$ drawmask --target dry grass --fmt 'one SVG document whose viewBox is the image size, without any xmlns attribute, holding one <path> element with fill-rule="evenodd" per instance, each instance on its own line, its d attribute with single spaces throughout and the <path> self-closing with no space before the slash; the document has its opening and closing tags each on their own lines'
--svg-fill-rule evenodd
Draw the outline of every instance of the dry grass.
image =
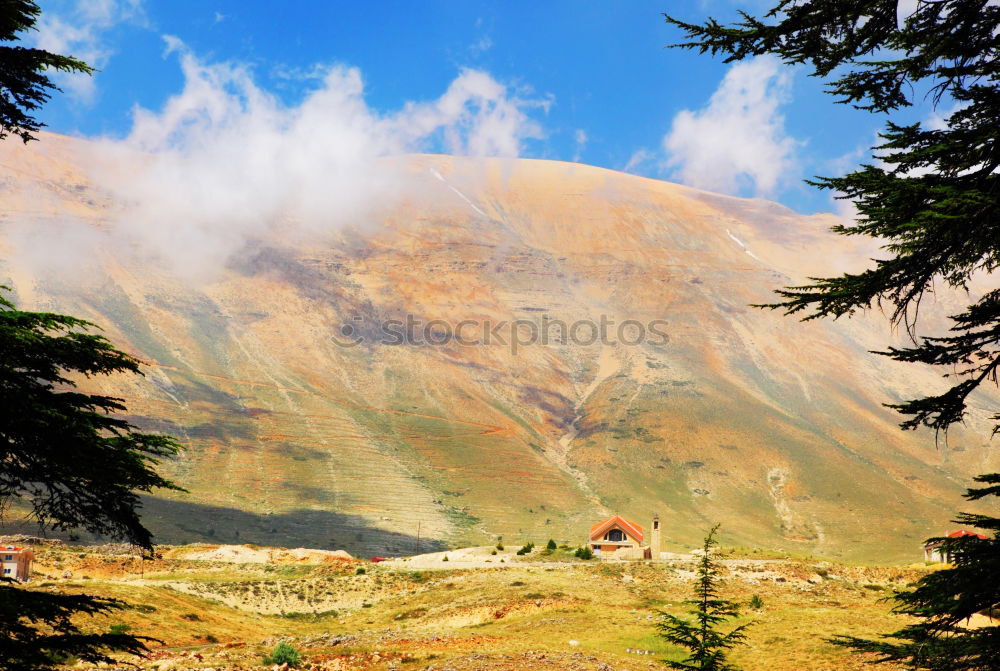
<svg viewBox="0 0 1000 671">
<path fill-rule="evenodd" d="M 152 562 L 141 578 L 126 570 L 127 558 L 49 549 L 44 553 L 38 568 L 54 574 L 56 564 L 74 572 L 72 580 L 36 580 L 32 588 L 87 592 L 120 598 L 139 606 L 87 624 L 99 630 L 121 623 L 165 642 L 145 664 L 152 668 L 253 668 L 279 637 L 290 637 L 316 668 L 413 669 L 446 663 L 456 669 L 518 669 L 529 662 L 539 668 L 582 668 L 647 669 L 666 658 L 678 658 L 681 653 L 658 638 L 655 627 L 659 612 L 684 613 L 695 566 L 692 561 L 605 564 L 576 562 L 559 565 L 520 562 L 487 568 L 411 571 L 401 561 L 376 565 L 344 562 L 333 565 L 253 565 L 171 559 Z M 876 636 L 901 626 L 884 599 L 893 589 L 915 579 L 925 569 L 839 565 L 801 560 L 725 559 L 727 595 L 746 604 L 755 593 L 764 601 L 762 610 L 745 614 L 753 623 L 748 644 L 733 654 L 733 660 L 744 670 L 865 669 L 864 660 L 837 648 L 826 640 L 836 634 Z M 83 579 L 83 569 L 96 574 Z"/>
</svg>

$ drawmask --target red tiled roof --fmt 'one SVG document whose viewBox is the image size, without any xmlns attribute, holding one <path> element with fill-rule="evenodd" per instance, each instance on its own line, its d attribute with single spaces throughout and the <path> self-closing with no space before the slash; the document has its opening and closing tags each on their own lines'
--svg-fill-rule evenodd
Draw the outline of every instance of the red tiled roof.
<svg viewBox="0 0 1000 671">
<path fill-rule="evenodd" d="M 947 534 L 945 538 L 953 539 L 967 537 L 974 537 L 983 540 L 988 540 L 988 536 L 965 530 L 959 530 Z M 924 547 L 928 549 L 935 549 L 941 546 L 942 542 L 942 538 L 925 543 Z"/>
<path fill-rule="evenodd" d="M 643 532 L 642 527 L 618 515 L 616 515 L 592 526 L 590 532 L 589 540 L 594 540 L 603 535 L 606 531 L 615 526 L 619 527 L 628 534 L 641 543 L 643 539 Z"/>
</svg>

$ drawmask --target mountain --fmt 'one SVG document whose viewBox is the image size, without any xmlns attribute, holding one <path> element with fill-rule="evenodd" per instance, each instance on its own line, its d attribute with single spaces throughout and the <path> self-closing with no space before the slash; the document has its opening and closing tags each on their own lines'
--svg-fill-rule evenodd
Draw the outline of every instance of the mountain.
<svg viewBox="0 0 1000 671">
<path fill-rule="evenodd" d="M 381 160 L 386 174 L 405 174 L 406 187 L 368 216 L 326 227 L 301 227 L 291 218 L 241 236 L 217 267 L 184 268 L 204 250 L 169 224 L 148 232 L 176 249 L 170 258 L 152 257 L 121 236 L 121 198 L 95 166 L 94 146 L 46 133 L 39 143 L 0 146 L 0 278 L 23 308 L 67 312 L 99 323 L 115 343 L 147 362 L 145 379 L 88 380 L 85 387 L 124 397 L 135 424 L 176 435 L 187 446 L 181 458 L 161 468 L 189 492 L 148 498 L 145 518 L 161 542 L 227 542 L 345 549 L 358 556 L 430 551 L 457 544 L 557 540 L 580 544 L 592 522 L 616 512 L 646 525 L 655 511 L 663 521 L 665 549 L 692 547 L 712 523 L 723 522 L 723 542 L 852 559 L 917 559 L 922 538 L 945 531 L 971 475 L 1000 465 L 989 448 L 986 415 L 1000 400 L 992 390 L 978 395 L 970 421 L 939 444 L 931 432 L 901 432 L 898 417 L 880 405 L 943 388 L 938 371 L 896 364 L 870 353 L 896 338 L 880 313 L 805 323 L 748 305 L 772 301 L 774 289 L 814 276 L 859 267 L 878 250 L 828 232 L 832 215 L 802 216 L 771 202 L 733 198 L 587 166 L 540 160 L 474 159 L 420 155 Z M 943 294 L 924 305 L 920 325 L 937 328 L 963 297 Z M 148 156 L 118 156 L 120 174 L 144 169 Z M 522 340 L 543 329 L 548 342 L 512 345 L 512 323 Z M 603 317 L 609 338 L 590 342 Z M 398 342 L 409 318 L 414 338 Z M 488 330 L 490 343 L 468 343 Z M 225 224 L 240 232 L 239 213 Z M 461 343 L 452 333 L 464 319 Z"/>
</svg>

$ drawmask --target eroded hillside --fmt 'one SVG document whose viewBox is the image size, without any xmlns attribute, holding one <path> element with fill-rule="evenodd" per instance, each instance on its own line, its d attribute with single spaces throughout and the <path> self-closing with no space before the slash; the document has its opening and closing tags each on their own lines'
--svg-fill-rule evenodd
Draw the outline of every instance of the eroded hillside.
<svg viewBox="0 0 1000 671">
<path fill-rule="evenodd" d="M 89 387 L 123 396 L 137 425 L 178 435 L 187 450 L 162 469 L 190 492 L 148 499 L 146 520 L 162 542 L 211 541 L 346 549 L 356 555 L 405 554 L 503 538 L 540 537 L 579 542 L 591 522 L 615 511 L 644 523 L 657 511 L 664 520 L 666 549 L 687 549 L 716 521 L 722 521 L 725 542 L 841 557 L 898 560 L 916 556 L 920 540 L 942 530 L 959 505 L 969 474 L 996 467 L 982 420 L 996 398 L 978 397 L 970 422 L 939 447 L 930 433 L 898 431 L 898 418 L 880 405 L 942 387 L 937 372 L 895 365 L 869 353 L 892 337 L 881 315 L 807 325 L 747 306 L 771 300 L 774 289 L 813 275 L 859 266 L 870 251 L 826 233 L 831 217 L 804 217 L 768 202 L 735 199 L 585 166 L 533 160 L 503 161 L 420 156 L 385 161 L 409 175 L 406 193 L 371 219 L 305 234 L 290 220 L 242 240 L 224 265 L 191 275 L 122 244 L 114 235 L 117 203 L 89 176 L 87 143 L 46 135 L 39 144 L 0 146 L 0 172 L 5 204 L 0 221 L 0 275 L 24 308 L 68 312 L 100 323 L 114 342 L 147 362 L 145 379 L 89 381 Z M 501 323 L 580 325 L 575 332 L 513 347 L 509 329 L 487 344 L 464 344 L 440 335 L 466 320 L 473 335 Z M 37 233 L 89 230 L 81 260 L 48 255 Z M 422 324 L 438 343 L 392 341 L 382 328 L 391 319 Z M 643 325 L 646 337 L 613 344 L 625 319 Z M 613 322 L 608 342 L 589 342 L 590 325 Z M 941 296 L 924 317 L 933 325 L 955 299 Z"/>
</svg>

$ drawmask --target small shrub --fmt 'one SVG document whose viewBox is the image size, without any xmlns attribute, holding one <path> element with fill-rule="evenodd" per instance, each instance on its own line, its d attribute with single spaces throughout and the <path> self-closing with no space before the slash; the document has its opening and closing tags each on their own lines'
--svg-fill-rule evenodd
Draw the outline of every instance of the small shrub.
<svg viewBox="0 0 1000 671">
<path fill-rule="evenodd" d="M 293 620 L 311 621 L 317 621 L 325 618 L 338 616 L 338 611 L 334 610 L 327 610 L 329 611 L 309 612 L 284 612 L 280 614 L 280 617 Z"/>
<path fill-rule="evenodd" d="M 534 545 L 532 542 L 528 542 L 515 553 L 520 557 L 533 551 Z"/>
<path fill-rule="evenodd" d="M 394 618 L 396 620 L 419 618 L 425 616 L 428 612 L 426 608 L 418 608 L 398 613 Z"/>
<path fill-rule="evenodd" d="M 593 559 L 593 554 L 592 549 L 588 546 L 583 546 L 578 548 L 574 554 L 578 558 L 585 560 L 589 560 Z"/>
<path fill-rule="evenodd" d="M 749 608 L 755 610 L 762 610 L 764 606 L 763 599 L 758 594 L 754 594 L 749 601 Z"/>
<path fill-rule="evenodd" d="M 450 561 L 447 555 L 445 555 L 442 560 L 444 562 Z"/>
<path fill-rule="evenodd" d="M 126 634 L 131 630 L 131 626 L 127 624 L 121 623 L 117 623 L 111 625 L 109 629 L 109 633 L 115 635 L 122 635 Z"/>
<path fill-rule="evenodd" d="M 209 643 L 218 643 L 218 639 L 212 634 L 206 634 L 203 639 Z"/>
<path fill-rule="evenodd" d="M 366 570 L 364 567 L 360 567 L 356 570 L 355 574 L 358 575 L 364 575 L 366 574 Z"/>
<path fill-rule="evenodd" d="M 195 621 L 200 621 L 201 619 L 199 615 L 195 613 L 187 613 L 179 615 L 181 619 L 194 622 Z"/>
<path fill-rule="evenodd" d="M 289 643 L 285 642 L 280 642 L 274 649 L 271 655 L 264 658 L 264 664 L 279 665 L 286 664 L 290 667 L 296 667 L 301 664 L 302 660 L 301 655 L 297 649 Z"/>
<path fill-rule="evenodd" d="M 554 539 L 549 539 L 549 540 L 546 546 L 546 549 L 550 551 L 554 551 L 557 549 L 557 545 Z"/>
<path fill-rule="evenodd" d="M 503 551 L 504 549 L 502 542 L 498 542 L 495 547 L 496 550 L 499 551 Z"/>
<path fill-rule="evenodd" d="M 52 651 L 47 654 L 48 660 L 52 663 L 68 666 L 75 665 L 79 662 L 79 658 L 72 654 L 59 651 Z"/>
<path fill-rule="evenodd" d="M 497 555 L 497 551 L 498 550 L 494 549 L 491 551 L 491 555 L 495 556 Z"/>
</svg>

